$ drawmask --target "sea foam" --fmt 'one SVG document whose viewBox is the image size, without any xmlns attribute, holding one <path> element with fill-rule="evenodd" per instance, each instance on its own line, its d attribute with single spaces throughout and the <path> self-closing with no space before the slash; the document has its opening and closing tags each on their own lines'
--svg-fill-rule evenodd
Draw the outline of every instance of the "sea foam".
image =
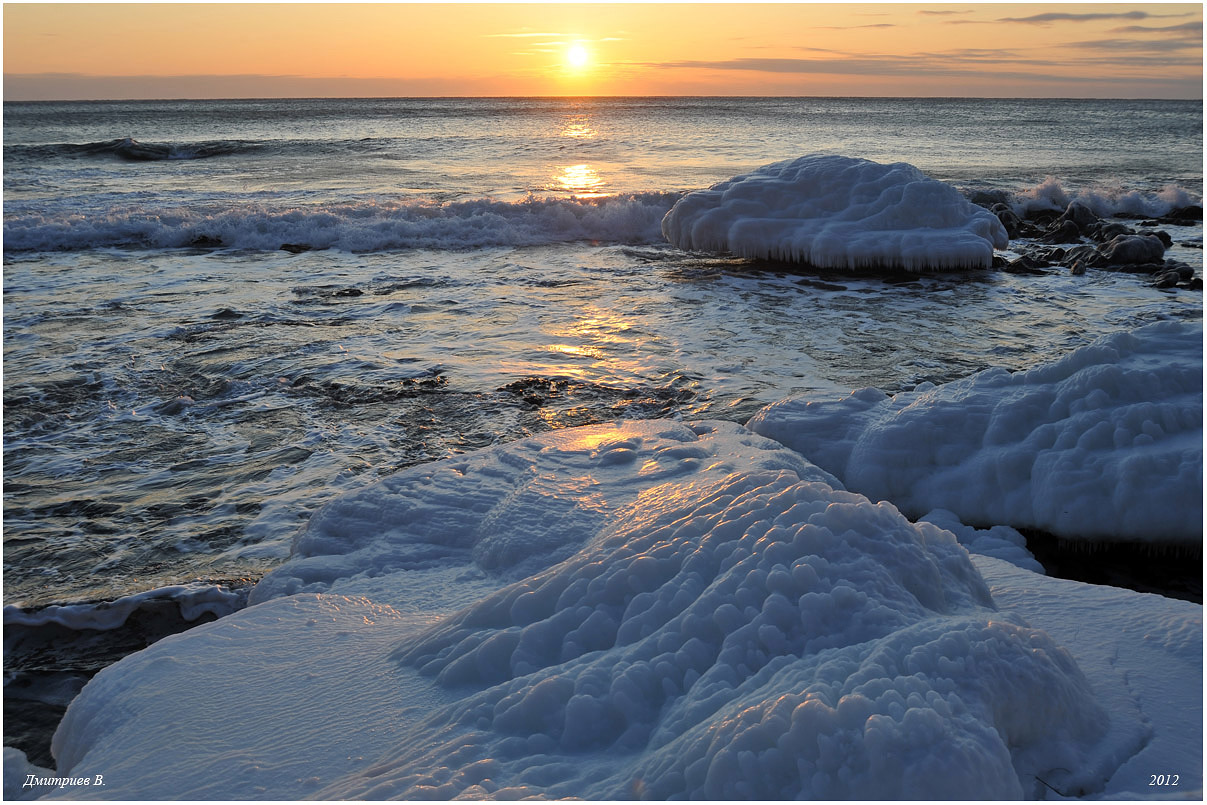
<svg viewBox="0 0 1207 805">
<path fill-rule="evenodd" d="M 287 244 L 308 248 L 362 252 L 413 248 L 455 250 L 497 246 L 526 246 L 582 241 L 633 244 L 660 242 L 659 222 L 679 195 L 668 193 L 647 193 L 589 199 L 532 196 L 517 202 L 482 199 L 442 203 L 419 201 L 367 201 L 313 205 L 281 206 L 257 203 L 166 208 L 117 207 L 102 214 L 84 214 L 68 206 L 56 214 L 8 212 L 4 226 L 5 252 L 76 250 L 116 247 L 129 248 L 181 248 L 193 246 L 273 251 Z"/>
</svg>

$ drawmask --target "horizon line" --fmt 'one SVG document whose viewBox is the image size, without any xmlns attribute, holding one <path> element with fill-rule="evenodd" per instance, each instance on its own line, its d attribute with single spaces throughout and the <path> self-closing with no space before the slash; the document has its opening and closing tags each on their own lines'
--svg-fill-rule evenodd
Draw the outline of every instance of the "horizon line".
<svg viewBox="0 0 1207 805">
<path fill-rule="evenodd" d="M 651 94 L 598 95 L 592 94 L 547 94 L 543 95 L 368 95 L 364 96 L 322 95 L 305 96 L 297 95 L 209 97 L 101 98 L 81 98 L 3 99 L 3 103 L 72 103 L 169 102 L 193 101 L 198 102 L 271 101 L 295 100 L 300 101 L 338 100 L 353 101 L 376 100 L 558 100 L 579 99 L 598 100 L 621 99 L 731 99 L 754 100 L 758 99 L 877 100 L 976 100 L 999 101 L 1162 101 L 1202 103 L 1203 97 L 1193 98 L 1138 96 L 1056 96 L 1032 95 L 1004 96 L 970 95 L 857 95 L 779 94 L 758 95 L 742 94 L 685 94 L 681 95 Z"/>
</svg>

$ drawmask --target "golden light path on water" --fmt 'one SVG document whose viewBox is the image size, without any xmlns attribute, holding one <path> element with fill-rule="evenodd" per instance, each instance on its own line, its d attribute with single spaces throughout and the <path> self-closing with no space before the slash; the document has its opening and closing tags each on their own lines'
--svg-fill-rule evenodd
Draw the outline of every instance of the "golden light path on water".
<svg viewBox="0 0 1207 805">
<path fill-rule="evenodd" d="M 607 184 L 601 176 L 596 168 L 586 161 L 556 166 L 552 182 L 548 185 L 548 189 L 565 192 L 579 198 L 599 198 L 611 195 L 607 190 Z M 579 142 L 594 140 L 600 134 L 594 127 L 588 114 L 577 113 L 564 116 L 559 136 Z"/>
</svg>

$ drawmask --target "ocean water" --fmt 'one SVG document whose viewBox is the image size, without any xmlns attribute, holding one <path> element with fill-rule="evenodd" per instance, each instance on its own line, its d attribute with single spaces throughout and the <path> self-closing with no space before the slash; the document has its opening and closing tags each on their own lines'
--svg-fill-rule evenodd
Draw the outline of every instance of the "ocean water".
<svg viewBox="0 0 1207 805">
<path fill-rule="evenodd" d="M 1056 209 L 1079 197 L 1102 215 L 1157 216 L 1202 199 L 1202 103 L 1146 100 L 611 99 L 434 99 L 6 103 L 4 107 L 4 602 L 25 607 L 106 600 L 186 582 L 228 583 L 257 578 L 287 557 L 291 538 L 317 506 L 401 468 L 556 428 L 628 418 L 717 418 L 743 422 L 764 405 L 797 393 L 834 397 L 870 385 L 891 392 L 961 378 L 988 366 L 1026 369 L 1106 334 L 1167 318 L 1201 318 L 1201 293 L 1154 288 L 1143 276 L 1109 273 L 863 275 L 681 252 L 664 242 L 659 221 L 681 195 L 776 161 L 819 151 L 913 165 L 978 200 L 1001 199 L 1021 210 Z M 1202 271 L 1202 225 L 1165 227 L 1176 243 L 1167 255 Z"/>
</svg>

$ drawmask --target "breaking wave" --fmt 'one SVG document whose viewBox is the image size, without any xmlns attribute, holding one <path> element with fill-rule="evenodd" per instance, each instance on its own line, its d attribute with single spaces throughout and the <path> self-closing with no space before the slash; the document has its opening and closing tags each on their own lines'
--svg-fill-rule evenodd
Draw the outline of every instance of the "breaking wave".
<svg viewBox="0 0 1207 805">
<path fill-rule="evenodd" d="M 49 216 L 33 214 L 9 217 L 4 226 L 4 251 L 73 251 L 100 248 L 166 248 L 203 247 L 255 250 L 328 249 L 362 252 L 417 248 L 455 250 L 495 246 L 524 246 L 583 241 L 613 244 L 641 244 L 661 241 L 660 221 L 680 195 L 672 193 L 643 193 L 592 199 L 529 197 L 517 202 L 478 200 L 445 203 L 423 202 L 364 202 L 284 207 L 250 204 L 165 209 L 133 207 L 93 216 L 70 212 Z"/>
<path fill-rule="evenodd" d="M 71 158 L 117 158 L 132 161 L 153 161 L 201 159 L 259 150 L 265 144 L 255 141 L 233 140 L 221 140 L 190 143 L 144 143 L 129 137 L 110 140 L 79 144 L 69 143 L 9 146 L 5 151 L 9 157 L 34 159 Z"/>
</svg>

